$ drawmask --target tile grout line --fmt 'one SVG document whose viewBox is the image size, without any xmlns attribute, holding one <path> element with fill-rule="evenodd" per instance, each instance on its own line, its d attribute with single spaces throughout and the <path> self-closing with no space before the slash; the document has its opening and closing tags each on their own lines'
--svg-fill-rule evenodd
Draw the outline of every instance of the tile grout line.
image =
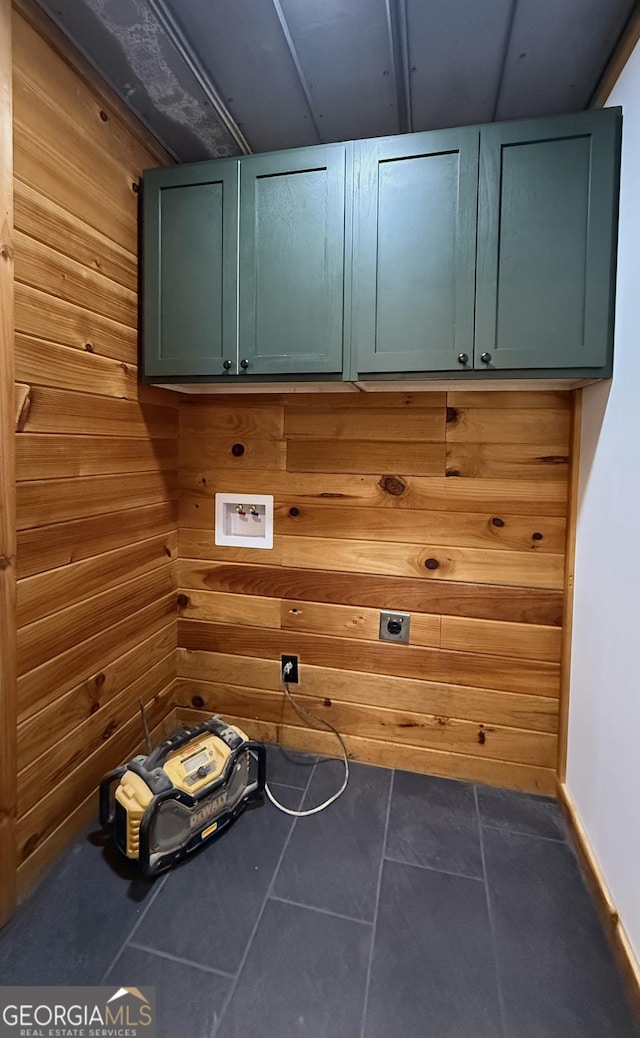
<svg viewBox="0 0 640 1038">
<path fill-rule="evenodd" d="M 358 924 L 366 926 L 373 926 L 372 922 L 349 916 L 345 914 L 333 911 L 328 909 L 306 904 L 272 894 L 270 900 L 307 910 L 320 913 L 335 918 L 341 919 Z"/>
<path fill-rule="evenodd" d="M 483 828 L 480 812 L 477 785 L 473 785 L 476 810 L 476 817 L 478 829 L 487 909 L 493 954 L 496 980 L 496 987 L 503 1037 L 507 1038 L 506 1017 L 498 959 L 496 935 L 493 918 L 486 865 Z"/>
<path fill-rule="evenodd" d="M 379 907 L 389 825 L 395 773 L 395 769 L 391 769 L 391 774 L 386 812 L 383 840 L 382 844 L 378 878 L 372 930 L 370 952 L 365 984 L 360 1038 L 365 1038 L 365 1031 L 367 1020 L 368 1001 L 371 979 L 377 929 Z"/>
<path fill-rule="evenodd" d="M 298 819 L 294 817 L 268 887 L 261 907 L 248 940 L 234 980 L 232 982 L 220 1012 L 212 1027 L 209 1038 L 215 1038 L 221 1024 L 235 992 L 254 938 L 260 923 L 275 883 L 276 878 L 288 847 Z M 301 810 L 317 766 L 317 760 L 311 770 L 299 804 Z"/>
<path fill-rule="evenodd" d="M 104 972 L 101 979 L 101 983 L 104 983 L 105 979 L 120 957 L 141 924 L 150 909 L 167 882 L 169 877 L 169 873 L 167 873 L 158 884 L 156 890 L 153 891 L 148 901 L 128 935 L 125 939 L 108 967 Z"/>
<path fill-rule="evenodd" d="M 543 836 L 539 834 L 528 833 L 502 826 L 494 826 L 481 822 L 481 828 L 494 832 L 507 833 L 513 835 L 550 842 L 565 844 L 567 843 L 566 837 L 553 837 Z"/>
<path fill-rule="evenodd" d="M 190 960 L 176 956 L 171 954 L 134 941 L 129 941 L 127 947 L 144 952 L 148 954 L 196 969 L 210 974 L 214 974 L 232 980 L 235 978 L 235 974 L 230 973 Z"/>
<path fill-rule="evenodd" d="M 394 864 L 406 865 L 406 866 L 440 874 L 447 875 L 457 878 L 461 878 L 482 883 L 484 880 L 482 876 L 472 876 L 467 874 L 463 874 L 443 869 L 439 869 L 434 866 L 425 865 L 418 863 L 398 859 L 385 855 L 384 859 Z"/>
</svg>

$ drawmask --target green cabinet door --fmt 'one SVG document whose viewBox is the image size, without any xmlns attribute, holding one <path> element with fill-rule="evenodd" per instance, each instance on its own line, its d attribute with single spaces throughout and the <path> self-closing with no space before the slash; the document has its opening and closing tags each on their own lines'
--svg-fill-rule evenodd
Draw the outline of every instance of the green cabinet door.
<svg viewBox="0 0 640 1038">
<path fill-rule="evenodd" d="M 479 129 L 471 127 L 363 141 L 356 145 L 356 186 L 354 213 L 352 349 L 358 374 L 472 369 Z"/>
<path fill-rule="evenodd" d="M 620 109 L 607 109 L 570 116 L 491 125 L 481 128 L 475 357 L 476 369 L 554 369 L 604 366 L 609 362 L 612 343 L 620 128 Z"/>
<path fill-rule="evenodd" d="M 237 240 L 238 160 L 232 159 L 192 164 L 146 172 L 143 183 L 144 247 L 143 281 L 144 286 L 143 347 L 145 379 L 157 376 L 214 376 L 237 373 Z"/>
<path fill-rule="evenodd" d="M 341 374 L 343 366 L 343 314 L 345 227 L 345 182 L 348 145 L 336 144 L 245 157 L 240 160 L 239 347 L 241 374 Z"/>
</svg>

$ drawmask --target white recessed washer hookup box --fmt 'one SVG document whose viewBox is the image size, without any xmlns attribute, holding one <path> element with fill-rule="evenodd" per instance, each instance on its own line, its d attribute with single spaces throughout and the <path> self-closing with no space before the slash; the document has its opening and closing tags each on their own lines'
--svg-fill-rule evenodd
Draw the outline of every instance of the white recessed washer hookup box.
<svg viewBox="0 0 640 1038">
<path fill-rule="evenodd" d="M 251 498 L 245 494 L 235 495 L 218 492 L 215 496 L 215 544 L 238 547 L 269 549 L 273 548 L 273 495 L 255 495 Z"/>
</svg>

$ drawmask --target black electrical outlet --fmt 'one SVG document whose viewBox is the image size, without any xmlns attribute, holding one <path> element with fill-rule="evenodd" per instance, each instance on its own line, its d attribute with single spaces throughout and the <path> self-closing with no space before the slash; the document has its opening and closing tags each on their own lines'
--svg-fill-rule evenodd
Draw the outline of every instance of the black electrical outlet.
<svg viewBox="0 0 640 1038">
<path fill-rule="evenodd" d="M 299 683 L 298 666 L 298 655 L 283 655 L 281 657 L 281 670 L 283 681 L 287 683 Z"/>
</svg>

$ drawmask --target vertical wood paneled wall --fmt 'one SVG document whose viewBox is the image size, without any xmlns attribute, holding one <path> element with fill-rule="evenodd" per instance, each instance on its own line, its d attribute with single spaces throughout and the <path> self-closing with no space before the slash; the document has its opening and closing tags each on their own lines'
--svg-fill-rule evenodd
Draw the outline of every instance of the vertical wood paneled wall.
<svg viewBox="0 0 640 1038">
<path fill-rule="evenodd" d="M 185 718 L 195 710 L 219 711 L 262 738 L 295 747 L 334 752 L 333 736 L 306 729 L 286 703 L 279 687 L 280 653 L 296 653 L 301 659 L 301 701 L 340 729 L 354 757 L 370 762 L 552 794 L 555 790 L 568 460 L 572 407 L 571 394 L 558 392 L 456 392 L 272 398 L 194 398 L 181 403 L 180 470 L 178 707 Z M 215 492 L 235 493 L 248 506 L 253 494 L 274 494 L 277 511 L 273 551 L 215 547 L 213 537 Z M 386 644 L 377 640 L 380 609 L 411 612 L 411 645 Z"/>
<path fill-rule="evenodd" d="M 14 288 L 13 261 L 13 188 L 11 6 L 10 0 L 0 0 L 0 927 L 13 912 L 16 900 L 16 842 L 15 838 L 16 786 L 16 562 L 14 412 Z"/>
<path fill-rule="evenodd" d="M 20 891 L 24 893 L 95 808 L 95 789 L 104 772 L 132 754 L 140 742 L 139 698 L 146 702 L 152 727 L 164 718 L 169 708 L 176 666 L 175 559 L 177 550 L 176 487 L 178 414 L 174 396 L 137 386 L 137 184 L 143 169 L 163 163 L 163 155 L 106 92 L 72 66 L 23 14 L 13 13 L 16 368 L 18 412 L 16 418 L 18 601 L 18 872 Z"/>
</svg>

